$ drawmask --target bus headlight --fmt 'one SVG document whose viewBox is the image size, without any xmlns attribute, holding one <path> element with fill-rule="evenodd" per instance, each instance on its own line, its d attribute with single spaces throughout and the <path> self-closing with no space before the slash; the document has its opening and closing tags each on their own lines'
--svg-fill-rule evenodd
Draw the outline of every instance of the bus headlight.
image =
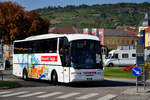
<svg viewBox="0 0 150 100">
<path fill-rule="evenodd" d="M 102 74 L 104 72 L 97 72 L 97 74 Z"/>
</svg>

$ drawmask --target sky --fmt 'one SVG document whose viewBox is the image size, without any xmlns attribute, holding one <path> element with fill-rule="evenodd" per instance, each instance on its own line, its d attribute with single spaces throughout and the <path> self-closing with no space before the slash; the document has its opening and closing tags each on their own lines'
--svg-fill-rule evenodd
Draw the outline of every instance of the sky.
<svg viewBox="0 0 150 100">
<path fill-rule="evenodd" d="M 56 6 L 55 7 L 59 6 L 64 7 L 68 5 L 74 5 L 76 6 L 84 4 L 88 5 L 101 4 L 108 4 L 123 3 L 121 2 L 126 3 L 136 3 L 149 2 L 150 4 L 150 0 L 0 0 L 0 2 L 8 1 L 12 1 L 16 2 L 27 10 L 32 10 L 40 8 L 48 7 L 49 6 L 54 6 L 52 7 Z"/>
</svg>

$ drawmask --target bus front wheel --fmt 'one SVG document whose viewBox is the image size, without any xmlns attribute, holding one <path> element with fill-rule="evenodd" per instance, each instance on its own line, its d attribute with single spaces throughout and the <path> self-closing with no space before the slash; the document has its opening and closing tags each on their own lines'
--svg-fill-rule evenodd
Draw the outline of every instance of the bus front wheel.
<svg viewBox="0 0 150 100">
<path fill-rule="evenodd" d="M 112 67 L 114 66 L 113 63 L 111 63 L 107 66 Z"/>
<path fill-rule="evenodd" d="M 58 83 L 58 79 L 56 71 L 53 71 L 52 75 L 51 76 L 51 80 L 53 84 L 57 84 Z"/>
</svg>

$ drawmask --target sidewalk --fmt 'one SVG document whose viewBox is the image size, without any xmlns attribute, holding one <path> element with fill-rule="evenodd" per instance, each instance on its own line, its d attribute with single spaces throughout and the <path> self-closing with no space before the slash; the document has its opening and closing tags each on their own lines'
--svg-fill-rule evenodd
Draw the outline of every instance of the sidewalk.
<svg viewBox="0 0 150 100">
<path fill-rule="evenodd" d="M 145 91 L 144 88 L 145 87 L 139 87 L 138 90 L 138 94 L 136 88 L 137 87 L 133 88 L 130 88 L 124 91 L 118 96 L 115 98 L 112 99 L 115 100 L 150 100 L 150 88 L 146 87 Z"/>
</svg>

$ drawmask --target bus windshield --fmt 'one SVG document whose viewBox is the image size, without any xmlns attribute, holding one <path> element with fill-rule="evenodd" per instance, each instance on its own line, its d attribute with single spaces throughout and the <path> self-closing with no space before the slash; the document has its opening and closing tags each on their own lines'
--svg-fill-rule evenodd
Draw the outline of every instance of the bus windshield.
<svg viewBox="0 0 150 100">
<path fill-rule="evenodd" d="M 73 41 L 70 43 L 71 47 L 71 67 L 74 67 L 76 69 L 101 69 L 103 68 L 102 63 L 102 58 L 101 51 L 100 42 L 95 40 L 77 40 Z"/>
</svg>

